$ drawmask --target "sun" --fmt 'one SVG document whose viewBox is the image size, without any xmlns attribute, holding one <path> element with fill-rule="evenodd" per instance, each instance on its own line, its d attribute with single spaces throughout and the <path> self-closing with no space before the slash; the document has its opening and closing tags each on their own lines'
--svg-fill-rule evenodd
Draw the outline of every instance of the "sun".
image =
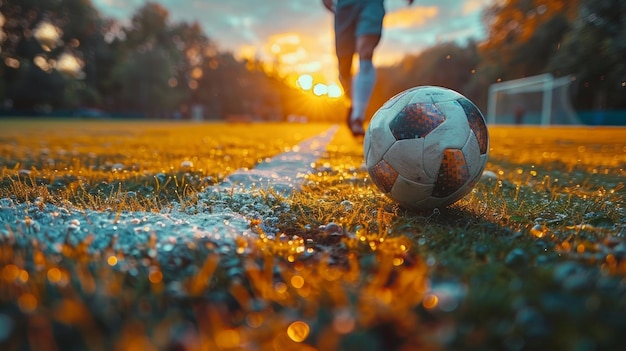
<svg viewBox="0 0 626 351">
<path fill-rule="evenodd" d="M 299 89 L 315 98 L 321 98 L 338 99 L 344 96 L 343 90 L 338 82 L 338 76 L 336 64 L 336 58 L 332 49 L 333 36 L 330 29 L 321 35 L 313 36 L 298 32 L 283 32 L 272 35 L 261 45 L 245 45 L 238 48 L 236 56 L 240 59 L 248 60 L 259 59 L 265 63 L 267 70 L 279 75 L 292 86 Z"/>
<path fill-rule="evenodd" d="M 298 76 L 295 82 L 297 87 L 304 91 L 310 91 L 314 96 L 319 97 L 325 97 L 333 99 L 341 98 L 344 94 L 343 90 L 337 83 L 331 82 L 327 82 L 322 79 L 316 79 L 312 74 L 306 73 Z"/>
</svg>

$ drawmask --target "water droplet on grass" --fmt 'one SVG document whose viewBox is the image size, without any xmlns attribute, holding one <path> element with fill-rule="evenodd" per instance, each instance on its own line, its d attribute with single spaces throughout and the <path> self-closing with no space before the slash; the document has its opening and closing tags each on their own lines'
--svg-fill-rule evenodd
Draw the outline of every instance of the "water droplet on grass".
<svg viewBox="0 0 626 351">
<path fill-rule="evenodd" d="M 0 199 L 0 208 L 10 208 L 14 206 L 13 200 L 12 200 L 8 198 L 4 198 Z"/>
<path fill-rule="evenodd" d="M 487 170 L 485 170 L 481 176 L 481 180 L 484 181 L 497 180 L 498 178 L 497 174 L 494 172 Z"/>
<path fill-rule="evenodd" d="M 535 309 L 530 307 L 524 307 L 517 312 L 516 319 L 516 323 L 524 328 L 526 332 L 529 336 L 537 337 L 541 337 L 549 335 L 550 331 L 550 327 L 545 317 Z"/>
<path fill-rule="evenodd" d="M 528 264 L 529 259 L 525 251 L 519 248 L 514 248 L 505 258 L 504 263 L 508 266 L 514 268 L 522 268 Z"/>
<path fill-rule="evenodd" d="M 447 281 L 449 282 L 434 283 L 429 293 L 429 295 L 434 298 L 430 301 L 437 304 L 433 306 L 444 312 L 451 312 L 457 309 L 466 294 L 466 290 L 463 285 L 452 281 Z"/>
<path fill-rule="evenodd" d="M 341 234 L 343 231 L 342 226 L 338 224 L 333 222 L 330 222 L 324 226 L 324 230 L 327 234 L 332 235 Z"/>
<path fill-rule="evenodd" d="M 345 200 L 341 202 L 340 205 L 343 206 L 346 211 L 348 211 L 352 210 L 353 206 L 354 206 L 353 203 L 347 200 Z"/>
<path fill-rule="evenodd" d="M 541 238 L 548 234 L 548 228 L 541 224 L 536 224 L 536 225 L 532 227 L 530 231 L 531 235 L 536 236 L 534 237 Z"/>
</svg>

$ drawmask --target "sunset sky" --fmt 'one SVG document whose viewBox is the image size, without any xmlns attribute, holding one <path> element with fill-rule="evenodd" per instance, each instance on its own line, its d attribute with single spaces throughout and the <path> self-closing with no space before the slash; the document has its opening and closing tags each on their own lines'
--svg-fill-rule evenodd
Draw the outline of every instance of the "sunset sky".
<svg viewBox="0 0 626 351">
<path fill-rule="evenodd" d="M 332 29 L 332 14 L 323 7 L 321 0 L 161 0 L 157 1 L 168 10 L 172 22 L 199 22 L 209 37 L 217 42 L 219 49 L 233 52 L 238 57 L 258 57 L 266 61 L 278 60 L 283 70 L 299 74 L 306 73 L 321 75 L 328 83 L 337 82 Z M 382 65 L 397 62 L 403 55 L 416 53 L 439 42 L 456 40 L 462 43 L 469 38 L 481 39 L 485 35 L 481 20 L 481 10 L 494 0 L 415 0 L 412 6 L 407 6 L 405 0 L 387 0 L 383 39 L 375 55 L 375 64 Z M 144 0 L 91 0 L 103 15 L 124 21 L 130 18 L 135 11 L 147 1 Z"/>
</svg>

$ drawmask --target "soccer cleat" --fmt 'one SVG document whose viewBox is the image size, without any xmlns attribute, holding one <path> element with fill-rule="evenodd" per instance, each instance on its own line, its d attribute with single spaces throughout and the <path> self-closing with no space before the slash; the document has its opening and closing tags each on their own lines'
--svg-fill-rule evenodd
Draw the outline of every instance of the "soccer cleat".
<svg viewBox="0 0 626 351">
<path fill-rule="evenodd" d="M 353 118 L 351 117 L 352 111 L 352 106 L 350 106 L 348 110 L 347 117 L 347 121 L 348 127 L 354 137 L 363 137 L 365 133 L 365 131 L 363 125 L 364 122 L 362 118 Z"/>
<path fill-rule="evenodd" d="M 362 118 L 349 118 L 348 121 L 348 125 L 354 137 L 363 137 L 365 133 L 365 131 L 363 125 L 364 122 Z"/>
</svg>

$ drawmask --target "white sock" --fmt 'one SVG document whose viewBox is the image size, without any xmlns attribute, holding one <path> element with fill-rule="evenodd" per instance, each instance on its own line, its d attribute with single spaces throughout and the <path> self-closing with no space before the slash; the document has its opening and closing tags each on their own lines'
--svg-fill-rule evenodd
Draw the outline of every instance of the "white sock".
<svg viewBox="0 0 626 351">
<path fill-rule="evenodd" d="M 352 86 L 352 108 L 351 119 L 364 118 L 365 111 L 368 106 L 376 79 L 376 71 L 371 60 L 361 59 L 363 60 L 359 60 L 359 70 L 354 78 Z"/>
</svg>

